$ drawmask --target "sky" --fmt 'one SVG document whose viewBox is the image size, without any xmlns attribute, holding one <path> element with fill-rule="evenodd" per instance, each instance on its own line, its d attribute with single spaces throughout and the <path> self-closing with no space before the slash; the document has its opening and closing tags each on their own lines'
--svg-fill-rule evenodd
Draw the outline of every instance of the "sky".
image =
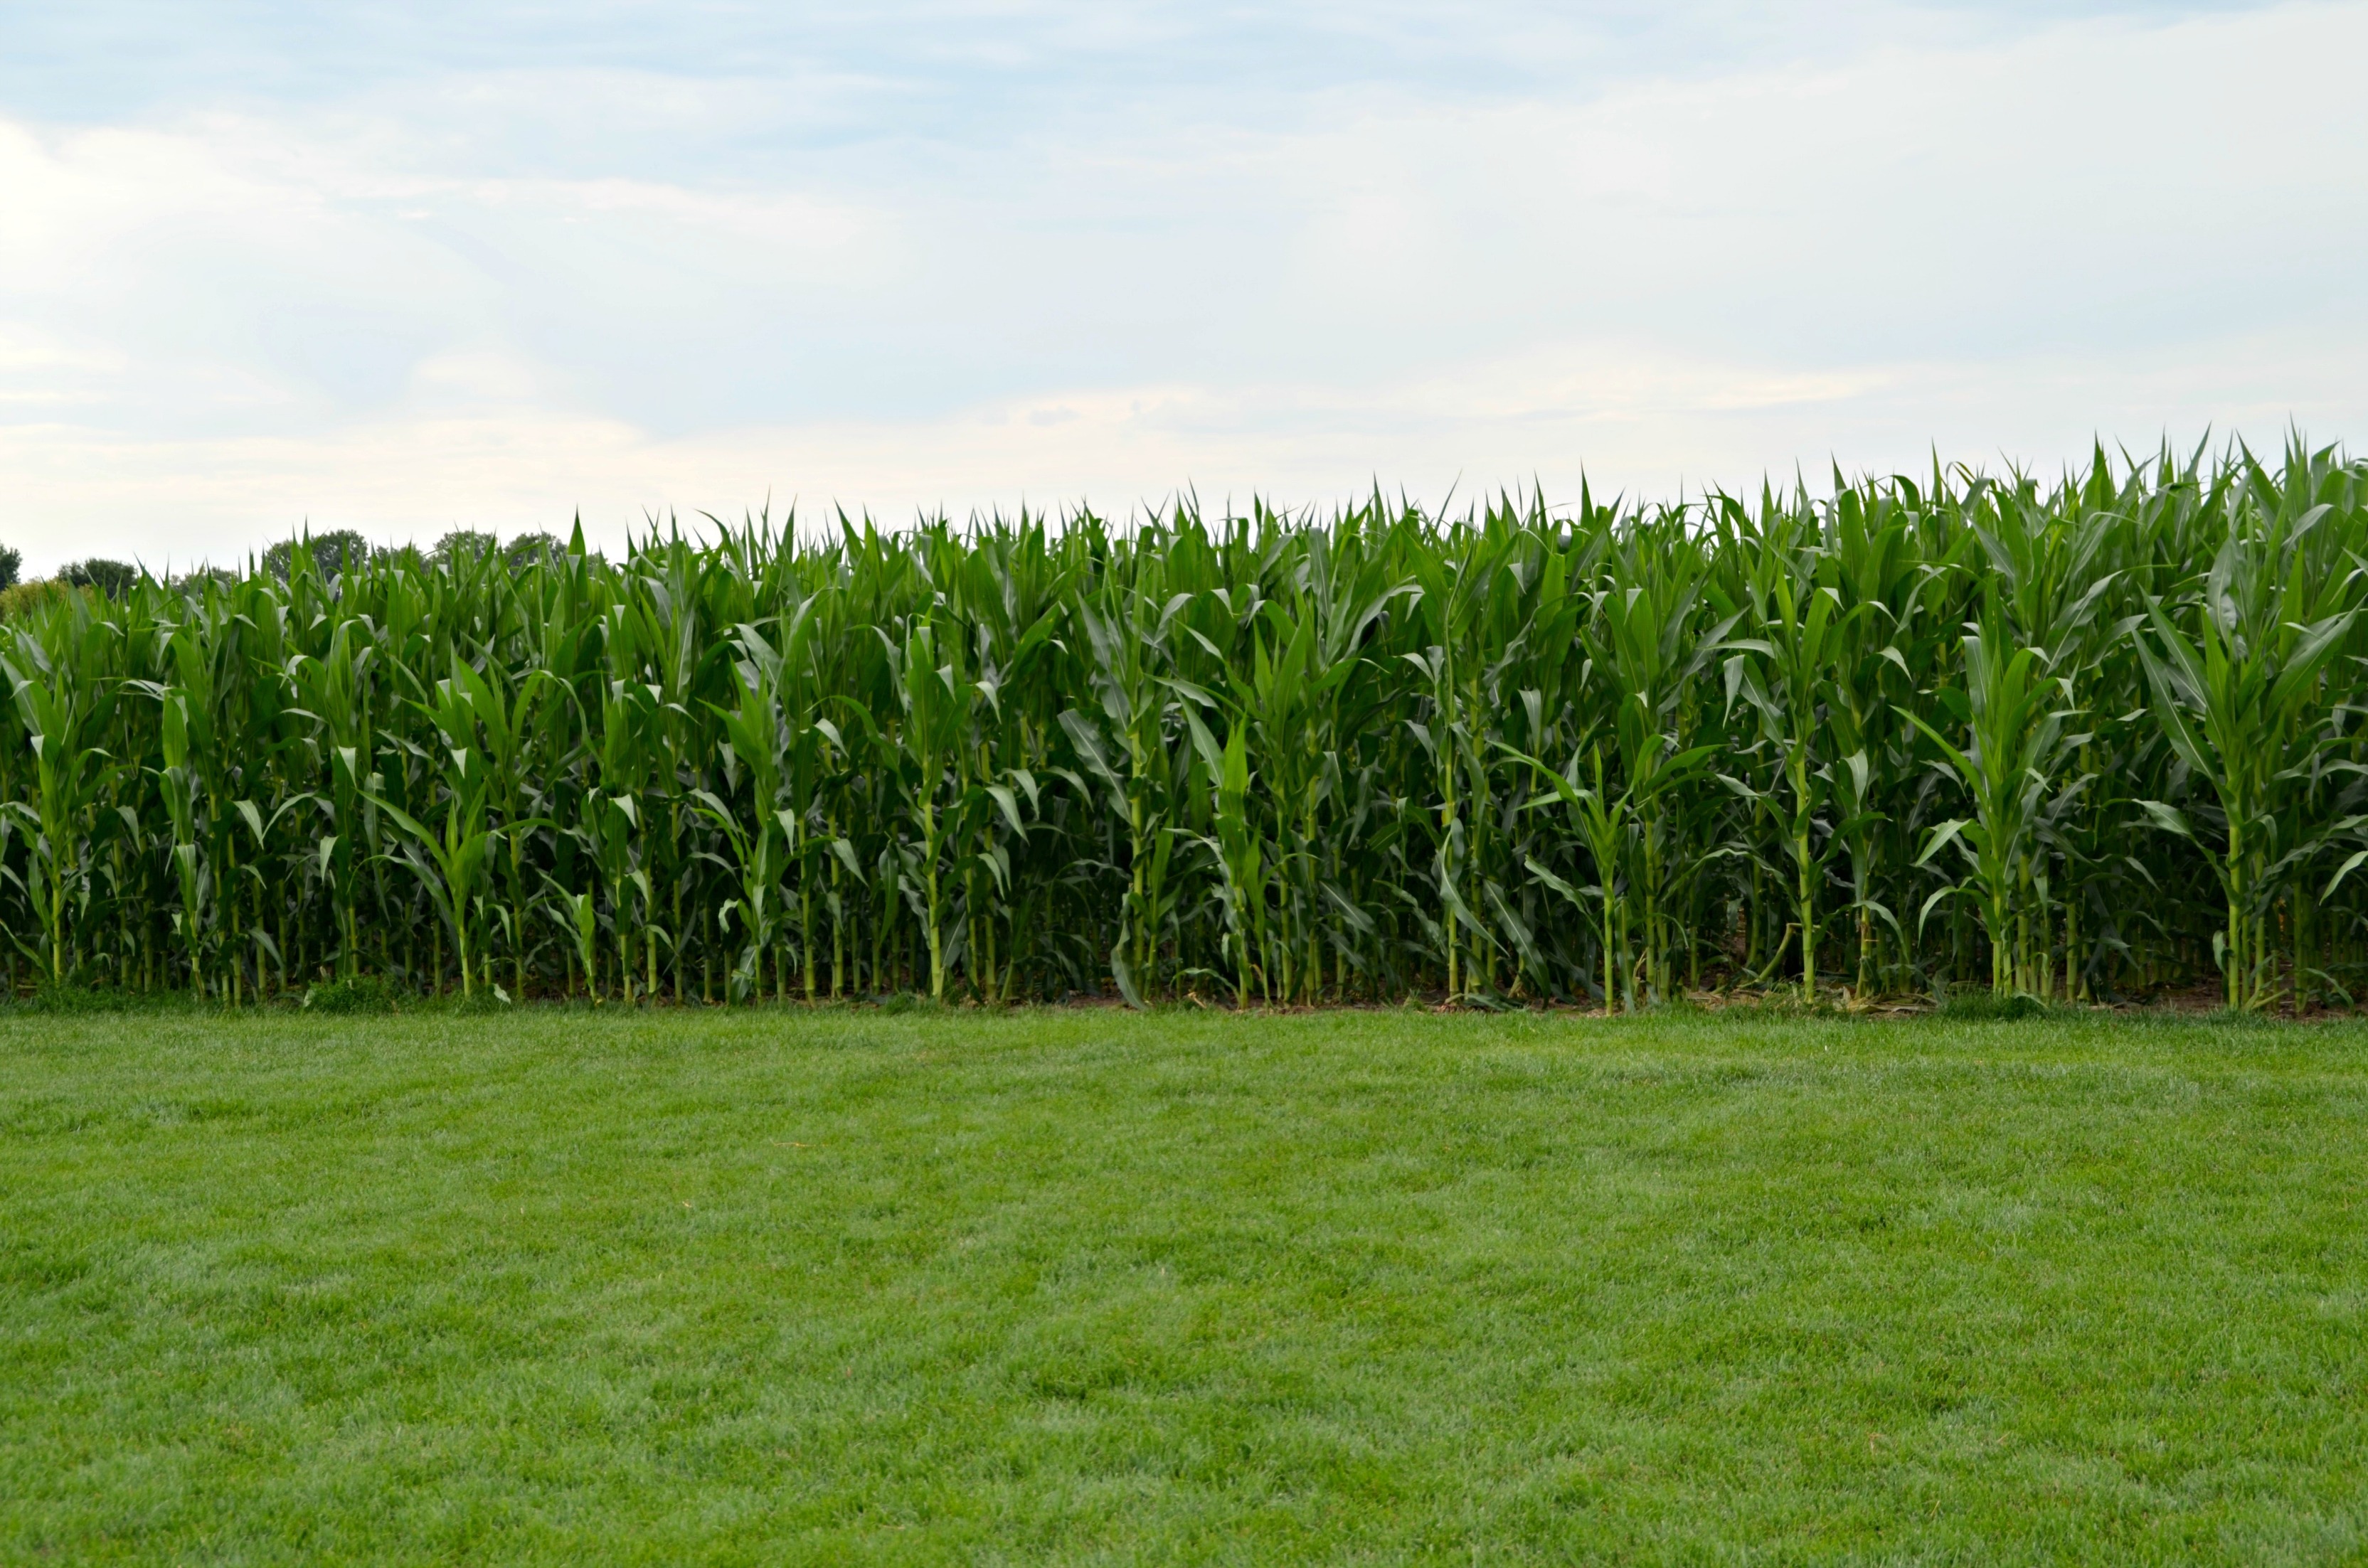
<svg viewBox="0 0 2368 1568">
<path fill-rule="evenodd" d="M 1668 496 L 1805 472 L 1918 471 L 1941 458 L 2052 473 L 2093 447 L 2360 437 L 2368 417 L 2368 5 L 1700 0 L 1225 3 L 882 0 L 860 4 L 299 4 L 0 0 L 0 534 L 36 573 L 94 553 L 171 567 L 233 561 L 299 528 L 357 528 L 385 541 L 568 526 L 613 545 L 653 516 L 970 513 L 1087 504 L 1119 517 L 1176 494 L 1319 507 L 1378 486 L 1436 505 L 1514 486 Z"/>
</svg>

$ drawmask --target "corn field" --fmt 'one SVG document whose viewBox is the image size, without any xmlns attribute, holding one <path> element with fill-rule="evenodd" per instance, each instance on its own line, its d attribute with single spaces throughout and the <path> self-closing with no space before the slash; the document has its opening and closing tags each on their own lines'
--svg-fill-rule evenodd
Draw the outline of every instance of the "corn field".
<svg viewBox="0 0 2368 1568">
<path fill-rule="evenodd" d="M 27 596 L 0 626 L 11 735 L 0 755 L 0 903 L 11 984 L 180 988 L 237 1005 L 359 976 L 466 996 L 720 1003 L 917 994 L 985 1003 L 1086 994 L 1271 1005 L 1431 997 L 1643 1007 L 1707 987 L 1922 996 L 1956 985 L 2074 1001 L 2130 999 L 2208 983 L 2241 1009 L 2349 1005 L 2368 972 L 2368 739 L 2361 723 L 2368 465 L 2297 445 L 2271 462 L 2241 449 L 2094 462 L 2055 483 L 1962 470 L 1663 505 L 1508 496 L 1448 518 L 1379 497 L 1328 516 L 1202 516 L 1188 503 L 1122 528 L 1087 514 L 884 531 L 862 522 L 655 528 L 613 562 L 572 540 L 532 554 L 286 550 L 247 572 Z"/>
</svg>

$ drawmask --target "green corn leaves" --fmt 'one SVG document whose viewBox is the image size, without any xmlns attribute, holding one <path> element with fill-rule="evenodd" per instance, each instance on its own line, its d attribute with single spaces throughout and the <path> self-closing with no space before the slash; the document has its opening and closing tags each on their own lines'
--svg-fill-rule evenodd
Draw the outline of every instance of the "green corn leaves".
<svg viewBox="0 0 2368 1568">
<path fill-rule="evenodd" d="M 1323 517 L 1172 506 L 1121 528 L 1088 512 L 882 531 L 863 519 L 656 528 L 613 561 L 573 545 L 510 568 L 487 553 L 275 556 L 275 571 L 54 596 L 0 626 L 0 926 L 12 981 L 188 986 L 231 1003 L 364 972 L 462 994 L 726 1003 L 920 993 L 950 1004 L 1076 995 L 1297 1006 L 1409 997 L 1644 1007 L 1716 985 L 1904 994 L 1959 983 L 2083 1000 L 2208 983 L 2237 1006 L 2343 1000 L 2368 981 L 2368 754 L 2362 700 L 2368 469 L 2298 445 L 2274 465 L 2244 451 L 2094 462 L 2057 483 L 1950 471 L 1662 506 L 1504 495 L 1449 518 L 1377 495 Z"/>
</svg>

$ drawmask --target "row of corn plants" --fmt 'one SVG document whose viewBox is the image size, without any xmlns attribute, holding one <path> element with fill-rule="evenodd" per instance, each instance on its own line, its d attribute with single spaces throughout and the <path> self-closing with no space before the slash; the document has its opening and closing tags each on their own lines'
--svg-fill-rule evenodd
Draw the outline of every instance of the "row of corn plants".
<svg viewBox="0 0 2368 1568">
<path fill-rule="evenodd" d="M 2362 731 L 2368 466 L 2297 445 L 2271 462 L 2239 449 L 2094 461 L 2057 482 L 1957 471 L 1659 505 L 1509 496 L 1450 517 L 1378 497 L 1324 517 L 1174 507 L 1121 528 L 1089 514 L 885 530 L 853 522 L 655 529 L 612 561 L 572 540 L 532 553 L 284 549 L 250 572 L 30 595 L 0 627 L 7 744 L 0 746 L 0 904 L 10 983 L 189 989 L 236 1005 L 359 975 L 469 995 L 718 1002 L 905 994 L 990 1003 L 1085 994 L 1284 1006 L 1423 995 L 1643 1007 L 1709 985 L 1903 995 L 1964 984 L 2071 1001 L 2211 984 L 2237 1008 L 2349 1004 L 2368 973 L 2368 747 Z"/>
</svg>

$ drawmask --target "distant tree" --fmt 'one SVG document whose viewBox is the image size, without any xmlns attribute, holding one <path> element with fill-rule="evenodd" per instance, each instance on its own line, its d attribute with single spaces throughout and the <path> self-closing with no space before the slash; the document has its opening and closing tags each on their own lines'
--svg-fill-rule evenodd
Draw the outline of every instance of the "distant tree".
<svg viewBox="0 0 2368 1568">
<path fill-rule="evenodd" d="M 472 561 L 499 550 L 498 540 L 492 533 L 470 529 L 455 529 L 447 532 L 439 539 L 428 560 L 435 563 L 447 565 L 464 561 Z"/>
<path fill-rule="evenodd" d="M 0 592 L 14 586 L 20 581 L 21 568 L 21 551 L 16 548 L 0 544 Z"/>
<path fill-rule="evenodd" d="M 239 578 L 239 573 L 230 568 L 216 566 L 197 568 L 173 580 L 171 585 L 177 590 L 188 593 L 199 592 L 209 582 L 229 586 L 235 585 Z"/>
<path fill-rule="evenodd" d="M 341 529 L 306 535 L 303 539 L 284 540 L 268 548 L 262 556 L 262 567 L 273 576 L 284 581 L 289 577 L 297 546 L 302 543 L 309 547 L 313 562 L 324 577 L 335 578 L 365 564 L 377 553 L 366 539 L 356 530 Z"/>
<path fill-rule="evenodd" d="M 65 564 L 58 574 L 59 579 L 73 586 L 94 589 L 110 598 L 121 597 L 138 582 L 142 574 L 138 567 L 127 562 L 103 558 L 91 558 Z"/>
<path fill-rule="evenodd" d="M 566 554 L 566 543 L 548 531 L 531 531 L 514 536 L 506 547 L 506 558 L 512 570 L 524 570 L 534 565 L 557 562 Z"/>
</svg>

